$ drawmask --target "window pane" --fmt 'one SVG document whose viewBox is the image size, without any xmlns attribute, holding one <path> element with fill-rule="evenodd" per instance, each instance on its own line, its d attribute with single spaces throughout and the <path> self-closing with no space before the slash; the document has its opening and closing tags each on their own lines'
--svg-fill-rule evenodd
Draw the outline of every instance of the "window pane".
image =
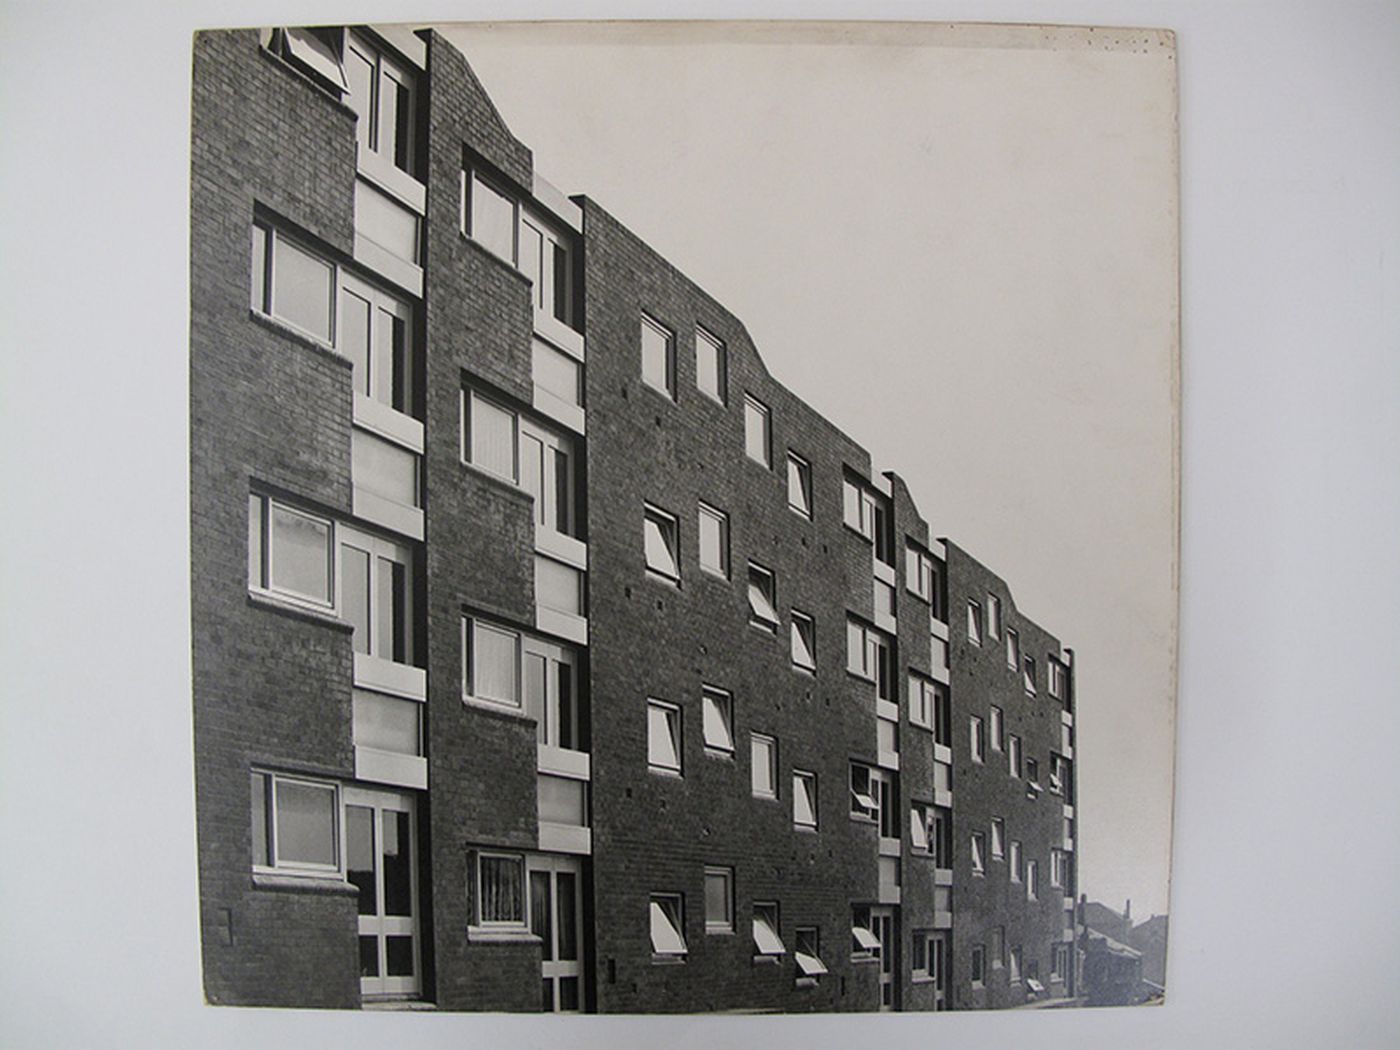
<svg viewBox="0 0 1400 1050">
<path fill-rule="evenodd" d="M 331 342 L 331 307 L 333 295 L 333 267 L 280 237 L 274 237 L 273 314 L 326 342 Z"/>
<path fill-rule="evenodd" d="M 582 615 L 582 575 L 577 569 L 545 557 L 535 556 L 536 578 L 536 601 L 539 605 L 574 615 Z"/>
<path fill-rule="evenodd" d="M 359 940 L 360 977 L 375 977 L 379 976 L 378 938 L 374 936 L 360 935 Z"/>
<path fill-rule="evenodd" d="M 793 779 L 794 801 L 794 821 L 797 825 L 816 827 L 815 779 L 811 774 L 795 773 Z"/>
<path fill-rule="evenodd" d="M 533 355 L 532 374 L 534 384 L 570 404 L 577 405 L 582 404 L 581 387 L 581 375 L 579 363 L 572 357 L 539 340 L 533 342 Z"/>
<path fill-rule="evenodd" d="M 706 691 L 703 695 L 703 732 L 706 746 L 726 751 L 733 751 L 733 746 L 730 719 L 730 698 L 726 695 Z"/>
<path fill-rule="evenodd" d="M 381 193 L 362 180 L 356 180 L 354 193 L 355 221 L 355 232 L 371 241 L 392 255 L 414 265 L 419 261 L 419 223 L 418 216 L 387 196 Z"/>
<path fill-rule="evenodd" d="M 686 947 L 681 927 L 681 922 L 679 901 L 675 898 L 652 897 L 649 907 L 651 936 L 653 951 L 657 954 L 685 954 Z"/>
<path fill-rule="evenodd" d="M 332 787 L 279 779 L 276 783 L 277 863 L 308 864 L 334 868 L 338 866 L 335 832 L 335 791 Z"/>
<path fill-rule="evenodd" d="M 794 664 L 810 670 L 816 666 L 813 649 L 814 624 L 811 620 L 794 612 L 791 621 L 791 657 Z"/>
<path fill-rule="evenodd" d="M 703 568 L 721 575 L 728 575 L 727 544 L 727 520 L 723 514 L 702 505 L 699 511 L 699 527 L 700 561 Z"/>
<path fill-rule="evenodd" d="M 722 403 L 725 399 L 725 372 L 726 368 L 725 351 L 723 344 L 702 329 L 696 329 L 696 368 L 698 389 Z"/>
<path fill-rule="evenodd" d="M 481 922 L 486 923 L 524 923 L 523 895 L 523 861 L 517 857 L 482 856 L 479 861 L 480 867 L 481 901 Z"/>
<path fill-rule="evenodd" d="M 672 334 L 666 329 L 647 318 L 643 318 L 641 326 L 642 372 L 643 380 L 649 385 L 664 392 L 669 396 L 674 396 L 674 340 Z"/>
<path fill-rule="evenodd" d="M 515 264 L 516 215 L 514 201 L 473 175 L 471 187 L 471 236 L 485 247 L 510 263 Z"/>
<path fill-rule="evenodd" d="M 674 709 L 654 704 L 648 704 L 648 760 L 651 765 L 663 769 L 680 770 L 680 760 L 678 746 L 678 725 L 679 713 Z"/>
<path fill-rule="evenodd" d="M 348 288 L 342 287 L 341 318 L 337 347 L 353 364 L 353 386 L 357 392 L 368 395 L 370 391 L 370 352 L 372 307 L 368 301 Z"/>
<path fill-rule="evenodd" d="M 345 100 L 358 116 L 357 127 L 357 139 L 362 148 L 370 148 L 370 134 L 373 122 L 372 101 L 375 73 L 373 57 L 362 52 L 356 42 L 346 46 L 343 66 L 348 87 L 348 96 Z"/>
<path fill-rule="evenodd" d="M 770 464 L 769 451 L 770 446 L 769 433 L 769 414 L 767 408 L 752 399 L 746 399 L 745 408 L 745 430 L 746 452 L 749 457 L 766 466 Z"/>
<path fill-rule="evenodd" d="M 535 307 L 540 308 L 543 304 L 544 289 L 541 282 L 542 264 L 545 243 L 541 231 L 529 221 L 523 219 L 520 225 L 519 269 L 532 283 L 532 295 Z"/>
<path fill-rule="evenodd" d="M 330 586 L 331 582 L 329 553 L 330 529 L 329 523 L 274 504 L 272 508 L 271 531 L 271 585 L 274 589 L 286 591 L 329 604 L 331 600 Z"/>
<path fill-rule="evenodd" d="M 542 774 L 538 776 L 538 817 L 541 822 L 578 826 L 587 826 L 585 784 L 581 781 Z"/>
<path fill-rule="evenodd" d="M 352 644 L 355 653 L 370 653 L 370 553 L 342 543 L 341 550 L 341 612 L 344 618 L 353 625 Z"/>
<path fill-rule="evenodd" d="M 778 618 L 773 602 L 775 587 L 773 577 L 765 571 L 751 565 L 749 572 L 749 584 L 748 593 L 752 619 L 771 625 L 777 622 Z"/>
<path fill-rule="evenodd" d="M 355 486 L 407 507 L 418 507 L 418 475 L 419 457 L 411 451 L 355 427 L 352 431 L 352 474 Z"/>
<path fill-rule="evenodd" d="M 706 871 L 705 878 L 706 926 L 732 928 L 730 880 L 727 872 Z"/>
<path fill-rule="evenodd" d="M 382 556 L 377 559 L 378 582 L 377 595 L 377 609 L 378 627 L 374 655 L 400 663 L 410 662 L 412 656 L 411 607 L 407 566 Z"/>
<path fill-rule="evenodd" d="M 806 516 L 811 516 L 810 495 L 810 468 L 806 463 L 790 455 L 788 462 L 788 497 L 790 506 Z"/>
<path fill-rule="evenodd" d="M 517 680 L 518 654 L 518 635 L 477 622 L 474 626 L 471 651 L 473 678 L 473 694 L 478 697 L 502 701 L 516 706 L 520 704 Z"/>
<path fill-rule="evenodd" d="M 386 975 L 392 977 L 409 977 L 415 973 L 414 964 L 413 940 L 412 936 L 391 935 L 385 937 L 386 963 Z"/>
<path fill-rule="evenodd" d="M 552 921 L 552 910 L 550 906 L 550 886 L 551 876 L 549 872 L 536 870 L 529 873 L 530 898 L 530 928 L 532 933 L 541 940 L 542 961 L 548 962 L 554 960 Z M 546 981 L 546 989 L 550 985 Z M 552 1002 L 548 1008 L 552 1009 Z"/>
<path fill-rule="evenodd" d="M 775 749 L 773 740 L 754 734 L 751 739 L 751 772 L 752 790 L 755 795 L 768 796 L 776 796 L 774 770 Z"/>
<path fill-rule="evenodd" d="M 268 778 L 266 774 L 252 773 L 251 778 L 251 833 L 253 861 L 254 866 L 266 866 L 270 864 L 268 827 L 268 805 L 267 792 Z"/>
<path fill-rule="evenodd" d="M 410 916 L 412 912 L 412 855 L 411 822 L 408 812 L 394 810 L 383 810 L 381 828 L 382 833 L 381 852 L 385 902 L 384 914 L 388 916 Z"/>
<path fill-rule="evenodd" d="M 353 695 L 354 742 L 358 746 L 416 756 L 421 753 L 420 718 L 422 705 L 415 701 L 401 699 L 380 694 L 356 690 Z"/>
<path fill-rule="evenodd" d="M 654 512 L 648 511 L 645 518 L 644 535 L 644 545 L 647 568 L 674 579 L 680 576 L 675 552 L 676 544 L 676 528 L 674 520 L 662 516 Z"/>
<path fill-rule="evenodd" d="M 516 428 L 514 415 L 473 393 L 470 397 L 470 430 L 469 457 L 472 464 L 514 481 L 516 477 Z"/>
<path fill-rule="evenodd" d="M 558 872 L 556 876 L 558 916 L 558 957 L 562 960 L 578 960 L 578 944 L 576 906 L 577 892 L 575 874 L 568 872 Z"/>
</svg>

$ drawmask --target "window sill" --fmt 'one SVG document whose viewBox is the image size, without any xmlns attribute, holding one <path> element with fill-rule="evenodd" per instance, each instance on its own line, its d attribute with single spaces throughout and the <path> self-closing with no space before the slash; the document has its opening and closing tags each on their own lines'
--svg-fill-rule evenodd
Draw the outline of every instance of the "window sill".
<svg viewBox="0 0 1400 1050">
<path fill-rule="evenodd" d="M 468 942 L 487 943 L 507 943 L 538 944 L 542 943 L 541 938 L 524 928 L 496 928 L 468 925 L 467 930 Z"/>
<path fill-rule="evenodd" d="M 749 626 L 758 630 L 768 637 L 776 637 L 780 624 L 774 621 L 760 620 L 749 619 Z"/>
<path fill-rule="evenodd" d="M 665 955 L 653 954 L 651 961 L 653 965 L 677 965 L 684 964 L 687 960 L 687 955 Z"/>
<path fill-rule="evenodd" d="M 679 780 L 684 778 L 681 770 L 648 765 L 648 769 L 649 773 L 667 778 Z"/>
<path fill-rule="evenodd" d="M 252 879 L 254 888 L 259 890 L 282 891 L 298 893 L 351 896 L 357 896 L 359 891 L 356 886 L 334 875 L 307 875 L 267 872 L 253 872 Z"/>
<path fill-rule="evenodd" d="M 516 264 L 498 253 L 460 228 L 459 222 L 459 233 L 462 241 L 469 245 L 482 256 L 515 277 L 527 289 L 533 289 L 533 284 L 527 276 L 519 270 Z"/>
<path fill-rule="evenodd" d="M 795 981 L 795 987 L 799 989 L 812 989 L 818 987 L 818 977 L 798 977 Z"/>
<path fill-rule="evenodd" d="M 754 955 L 752 961 L 754 965 L 778 965 L 782 960 L 782 955 Z"/>
<path fill-rule="evenodd" d="M 459 458 L 459 462 L 469 476 L 474 476 L 517 496 L 525 503 L 529 503 L 533 507 L 534 500 L 533 496 L 522 488 L 515 480 L 495 473 L 468 461 Z"/>
<path fill-rule="evenodd" d="M 478 710 L 494 713 L 513 720 L 535 724 L 537 720 L 521 707 L 517 707 L 469 695 L 462 694 L 462 704 Z"/>
<path fill-rule="evenodd" d="M 850 957 L 851 964 L 863 964 L 878 963 L 879 959 L 878 955 L 872 954 L 865 954 L 861 955 L 854 955 Z"/>
<path fill-rule="evenodd" d="M 802 833 L 814 834 L 814 835 L 818 833 L 818 828 L 814 825 L 794 824 L 794 831 Z"/>
<path fill-rule="evenodd" d="M 670 576 L 648 566 L 645 569 L 645 578 L 654 583 L 665 586 L 677 591 L 681 591 L 681 581 L 679 576 Z"/>
<path fill-rule="evenodd" d="M 796 673 L 802 674 L 807 677 L 816 678 L 816 671 L 815 667 L 809 667 L 798 664 L 792 664 L 792 670 Z"/>
<path fill-rule="evenodd" d="M 344 367 L 348 371 L 353 371 L 353 362 L 347 357 L 339 353 L 333 346 L 306 332 L 250 306 L 249 311 L 250 319 L 261 326 L 279 335 L 289 338 L 297 343 L 322 355 Z"/>
<path fill-rule="evenodd" d="M 910 979 L 910 984 L 932 984 L 937 980 L 933 976 L 913 974 Z"/>
<path fill-rule="evenodd" d="M 734 762 L 734 754 L 732 749 L 720 749 L 707 746 L 703 749 L 707 756 L 714 759 L 730 762 Z"/>
<path fill-rule="evenodd" d="M 354 632 L 353 624 L 341 619 L 332 612 L 303 605 L 263 592 L 249 591 L 248 596 L 248 604 L 253 607 L 299 619 L 312 624 L 329 627 L 350 634 Z"/>
<path fill-rule="evenodd" d="M 707 926 L 706 931 L 707 936 L 731 936 L 735 934 L 735 930 L 732 926 L 716 927 L 711 927 Z"/>
</svg>

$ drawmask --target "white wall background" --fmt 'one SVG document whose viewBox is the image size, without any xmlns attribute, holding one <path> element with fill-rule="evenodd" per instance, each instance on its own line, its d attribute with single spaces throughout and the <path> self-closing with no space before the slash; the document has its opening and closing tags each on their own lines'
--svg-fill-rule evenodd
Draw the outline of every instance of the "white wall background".
<svg viewBox="0 0 1400 1050">
<path fill-rule="evenodd" d="M 1170 1002 L 1164 1009 L 866 1019 L 551 1019 L 215 1010 L 200 1005 L 188 698 L 185 362 L 189 33 L 197 26 L 366 19 L 657 15 L 644 4 L 422 4 L 196 3 L 174 10 L 158 3 L 10 3 L 0 15 L 0 223 L 0 461 L 6 495 L 0 537 L 0 957 L 0 1041 L 11 1047 L 380 1045 L 386 1038 L 435 1046 L 847 1044 L 873 1036 L 911 1047 L 939 1038 L 959 1045 L 1388 1046 L 1400 1029 L 1393 966 L 1400 924 L 1392 883 L 1400 860 L 1400 795 L 1390 782 L 1397 730 L 1400 492 L 1400 281 L 1400 8 L 1383 3 L 981 2 L 667 5 L 667 15 L 927 18 L 1158 25 L 1178 31 L 1182 134 L 1184 436 L 1182 650 Z"/>
</svg>

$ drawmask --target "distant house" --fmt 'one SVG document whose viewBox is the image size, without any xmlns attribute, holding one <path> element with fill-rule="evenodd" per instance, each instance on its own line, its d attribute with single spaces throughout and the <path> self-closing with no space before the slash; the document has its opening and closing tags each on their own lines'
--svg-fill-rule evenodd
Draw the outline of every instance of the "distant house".
<svg viewBox="0 0 1400 1050">
<path fill-rule="evenodd" d="M 1159 996 L 1164 992 L 1167 916 L 1155 916 L 1134 928 L 1131 917 L 1131 901 L 1125 902 L 1124 912 L 1120 913 L 1103 904 L 1081 898 L 1080 909 L 1083 932 L 1081 943 L 1083 955 L 1083 988 L 1088 1006 L 1138 1005 Z"/>
<path fill-rule="evenodd" d="M 1131 929 L 1127 943 L 1142 954 L 1142 974 L 1144 980 L 1163 988 L 1166 982 L 1166 958 L 1169 920 L 1167 915 L 1155 915 Z"/>
</svg>

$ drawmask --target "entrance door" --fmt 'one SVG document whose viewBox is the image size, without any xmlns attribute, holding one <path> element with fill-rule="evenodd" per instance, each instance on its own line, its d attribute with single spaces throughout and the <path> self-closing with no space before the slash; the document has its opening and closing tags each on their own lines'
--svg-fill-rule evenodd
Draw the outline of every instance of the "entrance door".
<svg viewBox="0 0 1400 1050">
<path fill-rule="evenodd" d="M 871 910 L 872 932 L 880 942 L 879 963 L 879 1010 L 888 1011 L 895 1009 L 895 957 L 896 940 L 893 907 L 874 906 Z"/>
<path fill-rule="evenodd" d="M 532 855 L 527 860 L 530 895 L 531 931 L 542 940 L 542 1009 L 547 1012 L 578 1011 L 582 1009 L 581 930 L 580 898 L 581 884 L 581 863 L 576 857 Z"/>
<path fill-rule="evenodd" d="M 363 997 L 411 997 L 421 993 L 420 954 L 418 939 L 417 880 L 413 795 L 348 787 L 344 791 L 348 880 L 358 888 L 359 940 L 361 987 Z"/>
</svg>

